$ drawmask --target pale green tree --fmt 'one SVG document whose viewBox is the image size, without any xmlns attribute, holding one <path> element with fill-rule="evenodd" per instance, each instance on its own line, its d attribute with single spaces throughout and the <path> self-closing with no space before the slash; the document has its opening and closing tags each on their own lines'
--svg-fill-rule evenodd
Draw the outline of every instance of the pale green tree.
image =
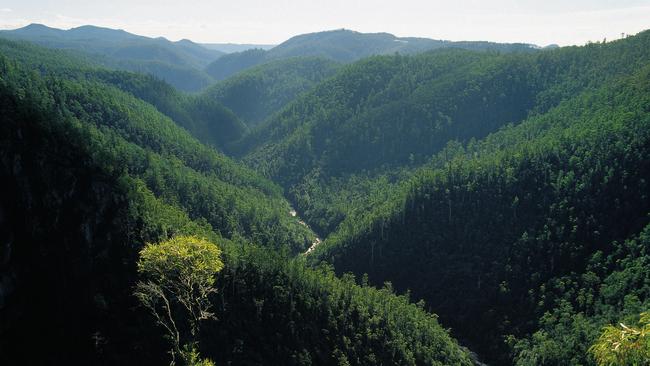
<svg viewBox="0 0 650 366">
<path fill-rule="evenodd" d="M 141 250 L 137 268 L 142 280 L 136 286 L 135 294 L 145 308 L 149 310 L 158 325 L 164 329 L 171 345 L 172 364 L 176 364 L 178 357 L 184 365 L 202 364 L 209 365 L 209 361 L 200 360 L 195 347 L 201 321 L 215 317 L 211 311 L 210 295 L 216 291 L 214 284 L 216 274 L 222 270 L 221 250 L 214 244 L 204 239 L 192 236 L 179 236 L 156 244 L 148 244 Z"/>
<path fill-rule="evenodd" d="M 638 325 L 634 326 L 621 323 L 618 326 L 610 325 L 605 326 L 598 340 L 589 349 L 599 366 L 645 366 L 650 365 L 650 312 L 645 312 L 640 315 Z"/>
</svg>

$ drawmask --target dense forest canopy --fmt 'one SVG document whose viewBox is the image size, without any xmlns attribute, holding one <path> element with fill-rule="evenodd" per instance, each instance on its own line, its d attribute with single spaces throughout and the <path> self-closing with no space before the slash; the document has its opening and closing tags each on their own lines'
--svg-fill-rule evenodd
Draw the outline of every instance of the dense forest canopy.
<svg viewBox="0 0 650 366">
<path fill-rule="evenodd" d="M 203 92 L 201 99 L 219 102 L 231 110 L 251 128 L 256 126 L 281 109 L 300 95 L 310 90 L 323 80 L 334 75 L 338 68 L 338 64 L 327 59 L 311 57 L 296 57 L 271 62 L 251 68 L 221 82 L 215 84 Z M 238 140 L 231 138 L 231 143 Z"/>
<path fill-rule="evenodd" d="M 560 306 L 591 316 L 596 312 L 598 321 L 590 324 L 589 336 L 593 337 L 604 320 L 613 321 L 619 316 L 637 313 L 647 304 L 646 272 L 631 273 L 634 267 L 647 260 L 643 250 L 615 249 L 625 240 L 634 240 L 648 222 L 649 203 L 645 176 L 648 172 L 647 145 L 648 67 L 640 75 L 623 81 L 615 88 L 586 93 L 542 116 L 534 117 L 518 126 L 505 129 L 482 142 L 458 151 L 438 169 L 423 169 L 391 196 L 396 199 L 364 217 L 349 218 L 318 250 L 341 271 L 368 273 L 371 280 L 381 281 L 390 278 L 398 288 L 410 288 L 415 295 L 424 297 L 436 312 L 485 355 L 503 355 L 505 336 L 521 337 L 537 327 L 535 319 Z M 599 300 L 603 283 L 613 270 L 642 278 L 609 285 L 626 287 L 615 295 Z M 586 363 L 586 346 L 560 355 L 548 355 L 546 349 L 536 349 L 537 354 L 529 355 L 521 342 L 518 357 L 554 357 L 548 364 L 567 361 L 562 357 L 577 358 Z M 411 273 L 403 270 L 406 266 L 416 271 L 421 279 L 440 278 L 440 282 L 415 281 Z M 607 256 L 629 257 L 631 267 L 621 266 Z M 561 334 L 574 342 L 582 335 Z M 562 342 L 547 338 L 556 348 L 562 348 Z M 492 331 L 494 338 L 474 337 Z M 456 283 L 452 289 L 444 284 L 449 281 Z M 609 100 L 618 102 L 615 107 L 608 105 Z"/>
<path fill-rule="evenodd" d="M 482 138 L 508 124 L 521 122 L 530 115 L 542 114 L 565 99 L 584 90 L 600 86 L 621 75 L 628 74 L 648 62 L 650 55 L 647 47 L 649 35 L 645 33 L 622 41 L 527 54 L 478 53 L 460 50 L 441 50 L 411 57 L 397 56 L 372 57 L 345 67 L 338 73 L 298 99 L 246 136 L 232 151 L 244 155 L 248 164 L 281 184 L 310 224 L 323 235 L 332 232 L 350 209 L 356 209 L 357 205 L 347 208 L 342 197 L 359 190 L 359 181 L 375 180 L 391 182 L 423 164 L 454 140 L 463 143 Z M 368 191 L 382 192 L 368 184 L 360 200 L 366 200 Z"/>
<path fill-rule="evenodd" d="M 0 363 L 79 364 L 191 364 L 210 359 L 218 365 L 532 365 L 597 365 L 612 359 L 648 360 L 640 329 L 646 326 L 650 297 L 650 30 L 617 41 L 558 48 L 484 42 L 452 42 L 341 30 L 299 35 L 275 47 L 249 48 L 225 55 L 209 45 L 137 36 L 124 31 L 90 26 L 63 30 L 34 25 L 0 33 L 0 329 Z M 634 334 L 621 347 L 635 351 L 624 354 L 610 347 L 620 334 Z"/>
<path fill-rule="evenodd" d="M 372 284 L 391 280 L 400 291 L 410 290 L 428 304 L 462 340 L 491 362 L 530 364 L 592 363 L 587 350 L 602 325 L 636 315 L 647 308 L 647 276 L 645 251 L 626 252 L 625 242 L 645 246 L 641 233 L 648 220 L 647 180 L 648 76 L 650 34 L 646 32 L 620 41 L 525 54 L 476 53 L 458 50 L 444 50 L 416 56 L 382 56 L 355 62 L 292 103 L 239 142 L 239 149 L 250 166 L 284 186 L 299 212 L 320 235 L 328 238 L 317 248 L 312 260 L 333 263 L 338 273 L 368 274 Z M 605 298 L 606 286 L 620 286 L 613 278 L 634 283 Z M 615 258 L 629 258 L 625 265 L 614 264 Z M 582 282 L 591 275 L 591 285 Z"/>
<path fill-rule="evenodd" d="M 167 94 L 143 88 L 145 84 L 170 89 L 151 77 L 101 69 L 63 53 L 3 40 L 0 61 L 1 170 L 0 233 L 2 238 L 0 316 L 0 362 L 10 365 L 26 357 L 39 364 L 159 364 L 168 361 L 164 339 L 133 296 L 138 251 L 147 243 L 156 243 L 182 234 L 207 238 L 222 249 L 224 266 L 214 285 L 218 290 L 210 299 L 219 316 L 205 325 L 197 340 L 201 353 L 217 361 L 238 364 L 440 364 L 471 365 L 469 353 L 457 344 L 429 313 L 404 296 L 396 296 L 389 287 L 376 289 L 350 276 L 340 279 L 328 267 L 310 268 L 301 257 L 294 257 L 314 241 L 313 233 L 290 214 L 290 207 L 278 186 L 194 138 L 170 117 L 178 112 L 175 92 Z M 32 352 L 34 333 L 44 341 L 38 352 Z"/>
<path fill-rule="evenodd" d="M 247 126 L 230 110 L 214 98 L 206 98 L 198 94 L 186 94 L 179 91 L 166 82 L 150 74 L 145 75 L 126 71 L 115 70 L 108 68 L 91 56 L 68 50 L 52 50 L 34 46 L 25 42 L 14 42 L 0 39 L 0 49 L 4 55 L 21 61 L 25 66 L 45 72 L 53 72 L 77 79 L 89 79 L 114 86 L 154 106 L 161 112 L 202 141 L 219 149 L 223 149 L 225 145 L 242 138 L 248 130 Z"/>
</svg>

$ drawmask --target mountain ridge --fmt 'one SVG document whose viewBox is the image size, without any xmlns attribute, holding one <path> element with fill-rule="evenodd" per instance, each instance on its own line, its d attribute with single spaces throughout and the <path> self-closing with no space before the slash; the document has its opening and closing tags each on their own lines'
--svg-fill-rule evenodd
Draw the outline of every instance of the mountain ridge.
<svg viewBox="0 0 650 366">
<path fill-rule="evenodd" d="M 149 85 L 151 76 L 91 68 L 64 58 L 67 54 L 25 43 L 0 40 L 10 57 L 0 54 L 0 175 L 0 312 L 0 363 L 14 364 L 27 357 L 36 364 L 121 364 L 160 365 L 172 359 L 154 319 L 132 293 L 138 279 L 136 262 L 142 246 L 180 235 L 197 235 L 220 247 L 224 269 L 217 275 L 214 294 L 207 299 L 218 316 L 203 322 L 196 346 L 203 356 L 234 365 L 385 364 L 472 365 L 469 355 L 431 315 L 404 295 L 397 295 L 388 287 L 376 289 L 350 276 L 339 278 L 328 268 L 310 268 L 301 256 L 293 256 L 306 250 L 314 234 L 289 213 L 290 207 L 275 184 L 197 140 L 152 105 L 167 91 L 157 82 Z M 34 333 L 47 340 L 32 354 Z M 135 96 L 145 94 L 150 104 Z M 41 73 L 32 71 L 37 64 Z"/>
<path fill-rule="evenodd" d="M 1 30 L 0 35 L 13 39 L 30 41 L 50 48 L 71 49 L 101 56 L 97 59 L 107 66 L 140 72 L 148 72 L 170 83 L 181 90 L 190 91 L 197 91 L 213 82 L 212 78 L 203 71 L 203 67 L 226 53 L 215 50 L 211 50 L 191 41 L 184 41 L 172 42 L 163 37 L 153 38 L 137 35 L 122 30 L 86 25 L 65 30 L 50 27 L 40 24 L 31 24 L 25 27 L 12 30 Z"/>
<path fill-rule="evenodd" d="M 226 58 L 219 59 L 206 67 L 206 71 L 218 80 L 226 78 L 249 67 L 274 60 L 300 56 L 323 57 L 339 62 L 346 63 L 352 62 L 368 56 L 398 53 L 405 54 L 419 53 L 436 49 L 449 47 L 478 50 L 509 52 L 532 52 L 541 49 L 535 45 L 520 43 L 500 43 L 481 41 L 467 41 L 457 42 L 414 37 L 397 37 L 389 33 L 365 33 L 344 29 L 333 30 L 309 33 L 294 36 L 267 51 L 257 50 L 254 56 L 249 52 L 232 53 Z M 241 67 L 230 69 L 225 72 L 221 69 L 226 62 L 232 63 L 234 59 L 240 59 Z"/>
</svg>

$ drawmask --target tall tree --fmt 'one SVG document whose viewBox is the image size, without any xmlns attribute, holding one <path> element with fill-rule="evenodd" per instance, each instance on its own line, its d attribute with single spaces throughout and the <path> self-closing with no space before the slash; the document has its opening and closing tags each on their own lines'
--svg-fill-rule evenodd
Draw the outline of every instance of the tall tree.
<svg viewBox="0 0 650 366">
<path fill-rule="evenodd" d="M 597 342 L 589 349 L 594 356 L 599 366 L 622 365 L 638 366 L 650 364 L 650 313 L 646 312 L 640 315 L 638 326 L 628 326 L 620 322 L 618 326 L 610 325 L 605 326 Z"/>
<path fill-rule="evenodd" d="M 135 295 L 154 317 L 157 324 L 164 328 L 171 344 L 172 365 L 176 363 L 176 357 L 180 356 L 183 364 L 190 364 L 196 361 L 196 344 L 200 324 L 203 320 L 214 319 L 215 315 L 211 311 L 210 295 L 217 291 L 214 287 L 215 275 L 222 270 L 221 251 L 216 245 L 206 240 L 193 236 L 180 236 L 155 244 L 148 244 L 142 249 L 138 263 L 138 271 L 143 279 L 136 286 Z"/>
</svg>

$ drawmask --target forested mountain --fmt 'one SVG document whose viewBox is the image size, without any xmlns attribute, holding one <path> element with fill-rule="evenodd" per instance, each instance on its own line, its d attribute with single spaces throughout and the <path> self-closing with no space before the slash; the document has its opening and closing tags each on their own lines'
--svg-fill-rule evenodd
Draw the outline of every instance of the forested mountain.
<svg viewBox="0 0 650 366">
<path fill-rule="evenodd" d="M 104 70 L 87 73 L 86 77 L 93 78 L 100 81 L 111 84 L 155 106 L 158 110 L 171 118 L 180 126 L 186 129 L 194 136 L 205 143 L 221 149 L 227 145 L 242 138 L 248 131 L 248 127 L 228 108 L 221 104 L 217 98 L 206 98 L 200 95 L 188 95 L 181 93 L 167 83 L 152 76 L 119 71 Z"/>
<path fill-rule="evenodd" d="M 215 61 L 206 66 L 205 71 L 216 80 L 222 80 L 234 75 L 241 71 L 255 66 L 264 63 L 266 59 L 266 51 L 262 49 L 250 49 L 244 51 L 225 55 L 220 58 L 219 62 Z"/>
<path fill-rule="evenodd" d="M 372 57 L 345 67 L 335 77 L 323 82 L 312 91 L 299 98 L 244 138 L 237 147 L 251 166 L 282 185 L 309 223 L 323 236 L 332 231 L 349 210 L 364 209 L 361 201 L 349 204 L 349 196 L 358 196 L 365 201 L 368 192 L 384 193 L 385 182 L 398 180 L 455 140 L 463 142 L 481 138 L 505 125 L 519 123 L 532 114 L 542 114 L 561 101 L 586 89 L 600 86 L 621 75 L 629 74 L 647 63 L 650 58 L 647 46 L 650 36 L 647 32 L 623 41 L 525 54 L 482 53 L 460 50 L 438 50 L 415 56 L 390 56 Z M 382 181 L 375 190 L 372 183 L 358 183 L 369 178 Z"/>
<path fill-rule="evenodd" d="M 362 33 L 343 29 L 331 31 L 313 33 L 296 36 L 275 47 L 269 52 L 272 58 L 294 57 L 309 54 L 330 58 L 342 62 L 351 62 L 368 56 L 394 53 L 407 54 L 417 53 L 438 48 L 450 47 L 467 49 L 511 52 L 515 51 L 522 52 L 529 52 L 537 47 L 527 44 L 502 44 L 482 41 L 474 42 L 469 41 L 457 42 L 409 37 L 397 37 L 388 33 Z"/>
<path fill-rule="evenodd" d="M 198 141 L 158 109 L 137 95 L 159 106 L 166 101 L 155 89 L 145 93 L 141 85 L 164 86 L 153 78 L 99 69 L 63 53 L 3 40 L 0 58 L 0 229 L 0 363 L 5 364 L 160 364 L 168 361 L 160 332 L 133 296 L 138 252 L 146 242 L 155 242 L 180 234 L 198 235 L 218 244 L 224 252 L 225 268 L 218 278 L 216 295 L 210 299 L 219 316 L 209 321 L 199 339 L 201 353 L 223 363 L 247 365 L 268 364 L 307 365 L 313 364 L 388 365 L 471 365 L 468 353 L 450 338 L 434 317 L 404 297 L 394 295 L 389 284 L 380 291 L 348 276 L 338 279 L 327 267 L 309 268 L 302 257 L 289 256 L 302 251 L 315 239 L 312 233 L 294 217 L 278 186 Z"/>
<path fill-rule="evenodd" d="M 480 350 L 481 354 L 495 360 L 505 356 L 502 349 L 505 336 L 523 337 L 542 326 L 532 339 L 517 342 L 515 358 L 523 364 L 587 363 L 586 348 L 598 333 L 601 325 L 639 312 L 648 307 L 647 233 L 642 233 L 649 220 L 650 202 L 647 196 L 649 107 L 648 80 L 650 69 L 646 68 L 636 75 L 613 86 L 585 93 L 541 116 L 533 117 L 519 126 L 507 128 L 481 142 L 454 152 L 454 158 L 439 157 L 440 168 L 423 170 L 394 194 L 394 199 L 366 217 L 346 221 L 339 232 L 317 249 L 341 271 L 368 273 L 371 281 L 392 280 L 399 289 L 410 288 L 415 296 L 422 296 L 443 319 Z"/>
<path fill-rule="evenodd" d="M 202 98 L 197 95 L 187 95 L 175 89 L 170 85 L 154 76 L 113 70 L 105 68 L 102 64 L 97 62 L 93 57 L 64 50 L 51 50 L 32 45 L 28 43 L 0 40 L 0 50 L 2 54 L 16 60 L 20 60 L 26 66 L 43 71 L 55 71 L 76 79 L 81 78 L 91 79 L 110 84 L 151 104 L 202 141 L 219 148 L 223 148 L 225 144 L 240 139 L 249 129 L 228 109 L 213 99 Z"/>
<path fill-rule="evenodd" d="M 311 89 L 324 79 L 333 75 L 338 69 L 338 64 L 326 59 L 305 57 L 275 61 L 249 69 L 224 81 L 217 83 L 204 91 L 200 99 L 205 101 L 218 102 L 231 110 L 250 127 L 254 127 L 292 101 L 299 95 Z"/>
<path fill-rule="evenodd" d="M 137 255 L 144 246 L 187 235 L 216 244 L 222 252 L 215 281 L 203 296 L 215 313 L 187 345 L 221 365 L 478 365 L 477 357 L 491 365 L 595 365 L 589 350 L 606 324 L 633 324 L 650 306 L 650 31 L 612 42 L 592 43 L 579 47 L 537 47 L 526 44 L 440 41 L 338 30 L 297 36 L 269 50 L 251 49 L 224 55 L 188 41 L 170 42 L 97 27 L 81 27 L 65 31 L 35 25 L 0 34 L 23 41 L 0 40 L 0 350 L 0 363 L 77 364 L 158 364 L 170 361 L 164 339 L 134 295 L 141 266 Z M 43 345 L 34 353 L 35 333 Z"/>
<path fill-rule="evenodd" d="M 151 38 L 135 35 L 124 31 L 92 26 L 83 26 L 66 30 L 57 29 L 38 24 L 32 24 L 19 29 L 8 31 L 0 31 L 0 36 L 33 42 L 47 47 L 82 51 L 95 56 L 96 60 L 110 67 L 152 74 L 183 90 L 196 91 L 210 84 L 213 80 L 202 70 L 206 65 L 220 57 L 224 53 L 220 51 L 203 47 L 188 40 L 173 42 L 163 38 Z"/>
<path fill-rule="evenodd" d="M 87 25 L 67 30 L 52 28 L 39 24 L 33 24 L 15 30 L 1 31 L 3 35 L 33 42 L 51 48 L 83 50 L 113 57 L 120 60 L 153 61 L 159 61 L 181 66 L 192 66 L 201 67 L 208 64 L 224 54 L 224 52 L 206 48 L 186 39 L 174 42 L 161 37 L 155 39 L 129 33 L 123 30 L 118 30 Z"/>
<path fill-rule="evenodd" d="M 253 66 L 274 60 L 305 56 L 320 57 L 344 63 L 352 62 L 373 55 L 381 55 L 398 53 L 403 54 L 412 54 L 440 48 L 459 48 L 471 50 L 510 52 L 522 52 L 527 53 L 537 49 L 535 45 L 523 44 L 505 44 L 479 41 L 475 42 L 467 41 L 457 42 L 408 37 L 400 38 L 388 33 L 362 33 L 343 29 L 331 31 L 313 33 L 296 36 L 266 51 L 259 49 L 230 54 L 215 61 L 208 66 L 206 71 L 216 79 L 220 80 Z"/>
<path fill-rule="evenodd" d="M 650 117 L 650 33 L 607 44 L 594 44 L 580 48 L 568 48 L 531 56 L 500 56 L 501 67 L 518 63 L 520 72 L 508 67 L 507 78 L 472 83 L 473 89 L 483 91 L 471 106 L 453 102 L 463 114 L 470 108 L 488 122 L 503 110 L 490 97 L 514 95 L 525 98 L 516 103 L 527 107 L 517 115 L 505 115 L 500 130 L 481 139 L 481 129 L 471 125 L 472 115 L 451 116 L 448 140 L 460 140 L 456 143 L 420 145 L 400 122 L 410 120 L 405 112 L 376 129 L 383 132 L 389 122 L 400 134 L 391 140 L 409 139 L 403 152 L 386 136 L 372 156 L 389 149 L 395 160 L 382 159 L 387 163 L 407 164 L 410 152 L 417 162 L 418 146 L 431 146 L 434 157 L 402 183 L 382 185 L 381 178 L 363 184 L 377 184 L 375 197 L 360 202 L 370 210 L 351 210 L 336 232 L 316 249 L 314 261 L 323 260 L 333 264 L 338 272 L 367 273 L 372 284 L 390 280 L 399 291 L 409 289 L 416 298 L 422 297 L 453 332 L 489 361 L 497 364 L 546 365 L 594 363 L 586 351 L 604 324 L 629 319 L 648 309 L 650 285 L 648 227 L 650 220 L 650 200 L 648 196 Z M 323 131 L 318 121 L 327 121 L 329 129 L 339 126 L 332 117 L 296 125 L 285 146 L 300 146 L 305 152 L 288 163 L 305 164 L 281 170 L 270 164 L 270 172 L 278 181 L 291 184 L 288 172 L 311 172 L 298 178 L 315 186 L 314 176 L 332 176 L 356 169 L 374 169 L 381 165 L 352 165 L 350 157 L 343 164 L 327 155 L 342 150 L 341 145 L 319 151 L 315 142 L 327 141 L 328 135 L 309 136 L 312 131 Z M 372 136 L 356 139 L 351 157 L 357 157 L 372 145 L 363 145 Z M 353 115 L 339 124 L 351 130 L 364 119 Z M 287 135 L 291 120 L 277 121 L 277 136 Z M 282 142 L 259 151 L 268 156 L 282 150 Z M 304 202 L 314 206 L 318 196 L 305 194 Z M 288 116 L 304 107 L 296 105 L 284 110 Z M 471 97 L 472 93 L 454 92 L 451 97 Z M 418 118 L 416 126 L 426 125 L 426 118 Z M 518 92 L 510 94 L 507 87 L 519 86 Z M 264 171 L 259 155 L 254 162 Z M 347 134 L 338 131 L 339 144 Z M 357 100 L 373 99 L 362 94 Z M 372 161 L 362 156 L 358 162 Z M 475 136 L 462 135 L 473 130 Z M 373 124 L 383 121 L 374 117 Z"/>
</svg>

